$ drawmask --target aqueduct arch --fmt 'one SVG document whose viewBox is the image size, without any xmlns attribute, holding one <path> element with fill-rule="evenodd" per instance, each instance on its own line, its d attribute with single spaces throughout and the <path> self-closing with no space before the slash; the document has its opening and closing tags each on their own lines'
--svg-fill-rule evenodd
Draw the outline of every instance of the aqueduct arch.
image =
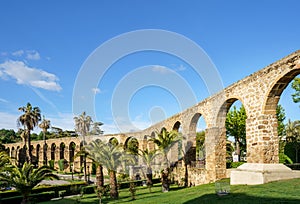
<svg viewBox="0 0 300 204">
<path fill-rule="evenodd" d="M 260 164 L 274 164 L 275 166 L 279 163 L 278 154 L 278 141 L 277 128 L 276 107 L 282 92 L 293 78 L 300 73 L 300 50 L 299 50 L 235 83 L 229 86 L 220 92 L 204 100 L 180 113 L 178 113 L 144 130 L 133 133 L 125 133 L 113 135 L 104 135 L 102 140 L 108 142 L 111 138 L 115 137 L 118 142 L 124 144 L 127 137 L 134 136 L 140 141 L 146 141 L 144 136 L 153 137 L 153 133 L 159 132 L 163 126 L 169 131 L 177 128 L 176 121 L 180 123 L 182 135 L 187 138 L 187 143 L 194 143 L 194 136 L 195 125 L 200 116 L 204 118 L 206 123 L 206 127 L 205 134 L 206 166 L 203 172 L 204 176 L 200 183 L 205 183 L 226 177 L 225 157 L 226 151 L 224 151 L 226 146 L 225 133 L 225 122 L 226 114 L 231 104 L 237 99 L 241 101 L 245 108 L 247 116 L 246 125 L 247 153 L 247 158 L 248 164 L 256 164 L 259 168 L 269 166 Z M 55 143 L 57 148 L 62 141 L 66 145 L 73 141 L 76 145 L 76 151 L 79 151 L 80 142 L 79 138 L 60 138 L 47 141 L 48 145 Z M 18 146 L 23 147 L 21 143 L 17 144 L 7 144 L 6 147 L 13 151 L 12 146 Z M 154 144 L 143 144 L 142 147 L 152 148 Z M 35 147 L 38 143 L 42 147 L 43 141 L 32 142 Z M 64 158 L 69 158 L 69 151 L 65 151 Z M 86 138 L 87 142 L 96 138 L 91 136 Z M 48 146 L 47 156 L 50 158 L 49 151 L 50 146 Z M 69 146 L 65 146 L 65 150 L 69 150 Z M 40 157 L 39 162 L 44 161 Z M 43 154 L 40 152 L 39 157 Z M 19 154 L 16 154 L 17 159 Z"/>
</svg>

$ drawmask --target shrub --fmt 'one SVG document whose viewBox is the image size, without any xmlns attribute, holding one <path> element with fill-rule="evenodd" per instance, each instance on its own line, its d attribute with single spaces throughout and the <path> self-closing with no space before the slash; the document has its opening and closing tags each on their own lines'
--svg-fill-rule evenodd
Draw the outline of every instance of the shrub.
<svg viewBox="0 0 300 204">
<path fill-rule="evenodd" d="M 49 162 L 49 167 L 52 169 L 54 169 L 54 164 L 55 162 L 56 161 L 52 160 L 47 161 Z"/>
</svg>

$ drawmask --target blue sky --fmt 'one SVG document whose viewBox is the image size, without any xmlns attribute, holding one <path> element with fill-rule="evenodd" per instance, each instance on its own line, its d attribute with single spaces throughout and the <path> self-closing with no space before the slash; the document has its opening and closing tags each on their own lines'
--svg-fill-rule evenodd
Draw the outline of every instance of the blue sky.
<svg viewBox="0 0 300 204">
<path fill-rule="evenodd" d="M 0 102 L 0 128 L 17 129 L 16 120 L 19 115 L 18 107 L 25 106 L 27 102 L 39 107 L 46 118 L 50 119 L 53 126 L 60 127 L 64 129 L 74 129 L 72 103 L 73 89 L 82 66 L 94 50 L 106 42 L 125 33 L 146 29 L 157 29 L 169 31 L 184 36 L 194 42 L 205 51 L 214 64 L 218 71 L 225 87 L 260 69 L 300 48 L 300 39 L 299 14 L 300 2 L 296 0 L 275 1 L 200 1 L 196 0 L 186 1 L 161 1 L 157 0 L 147 1 L 128 0 L 120 1 L 28 1 L 2 0 L 0 4 L 0 85 L 1 89 Z M 178 97 L 174 91 L 165 89 L 157 84 L 146 84 L 140 87 L 133 93 L 129 93 L 130 101 L 119 101 L 112 103 L 115 91 L 138 70 L 144 68 L 168 78 L 171 73 L 182 78 L 190 87 L 197 101 L 206 98 L 210 94 L 201 78 L 187 62 L 177 57 L 166 53 L 151 51 L 141 51 L 121 58 L 112 65 L 94 88 L 86 92 L 94 95 L 95 99 L 94 104 L 95 115 L 92 114 L 95 121 L 103 121 L 105 133 L 114 133 L 120 131 L 114 122 L 119 113 L 113 114 L 114 104 L 120 104 L 128 113 L 130 120 L 136 127 L 142 129 L 159 120 L 179 112 L 182 108 L 178 102 Z M 300 111 L 298 105 L 292 103 L 290 95 L 292 90 L 288 87 L 280 99 L 289 118 L 296 119 Z M 149 75 L 139 75 L 139 79 L 143 80 L 149 79 Z M 120 129 L 131 131 L 126 126 Z M 131 80 L 133 87 L 136 80 Z M 122 117 L 117 118 L 122 122 Z"/>
</svg>

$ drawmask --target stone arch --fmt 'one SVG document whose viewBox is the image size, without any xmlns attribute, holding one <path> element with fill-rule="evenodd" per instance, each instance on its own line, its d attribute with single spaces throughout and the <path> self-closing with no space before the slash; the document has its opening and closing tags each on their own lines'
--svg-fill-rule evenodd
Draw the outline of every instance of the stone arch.
<svg viewBox="0 0 300 204">
<path fill-rule="evenodd" d="M 288 85 L 296 76 L 300 74 L 300 68 L 298 69 L 296 69 L 292 70 L 279 78 L 280 79 L 275 80 L 275 82 L 271 87 L 266 97 L 263 108 L 263 114 L 276 114 L 276 111 L 277 105 L 280 99 L 281 94 Z"/>
<path fill-rule="evenodd" d="M 124 148 L 125 150 L 129 150 L 130 153 L 138 154 L 139 144 L 138 140 L 134 137 L 131 136 L 127 138 L 124 144 Z"/>
<path fill-rule="evenodd" d="M 10 156 L 11 158 L 15 158 L 15 148 L 13 147 L 12 146 Z"/>
<path fill-rule="evenodd" d="M 233 98 L 229 98 L 222 104 L 217 113 L 217 122 L 216 127 L 213 131 L 214 136 L 213 138 L 206 138 L 205 144 L 206 148 L 206 160 L 207 160 L 210 153 L 211 149 L 215 149 L 215 158 L 214 158 L 216 165 L 216 178 L 224 178 L 226 175 L 226 140 L 227 142 L 226 134 L 226 130 L 225 123 L 228 111 L 233 104 L 235 102 L 239 100 L 244 106 L 244 102 L 237 97 L 231 97 Z M 212 139 L 213 139 L 214 146 L 211 146 Z M 245 106 L 244 107 L 247 115 L 247 110 Z M 247 132 L 246 134 L 246 142 L 247 140 Z M 247 124 L 247 119 L 246 122 Z"/>
<path fill-rule="evenodd" d="M 112 137 L 109 139 L 109 143 L 115 145 L 119 145 L 120 144 L 117 138 L 116 137 Z"/>
<path fill-rule="evenodd" d="M 54 161 L 55 161 L 56 151 L 56 145 L 57 144 L 53 143 L 51 145 L 51 158 L 50 159 Z"/>
<path fill-rule="evenodd" d="M 152 131 L 150 135 L 151 138 L 155 138 L 155 134 L 156 135 L 154 131 Z"/>
<path fill-rule="evenodd" d="M 61 159 L 65 159 L 65 154 L 64 156 L 65 152 L 65 147 L 66 147 L 64 142 L 61 142 L 59 148 L 59 154 L 60 152 L 59 156 L 60 154 L 59 158 Z"/>
<path fill-rule="evenodd" d="M 178 121 L 177 120 L 173 126 L 172 130 L 179 132 L 179 130 L 181 127 L 181 123 Z"/>
<path fill-rule="evenodd" d="M 74 158 L 75 154 L 76 144 L 72 141 L 71 143 L 70 141 L 69 148 L 69 162 L 74 162 Z"/>
<path fill-rule="evenodd" d="M 11 151 L 9 147 L 8 148 L 7 146 L 6 151 L 9 156 L 11 156 Z"/>
<path fill-rule="evenodd" d="M 201 142 L 199 145 L 199 140 L 197 144 L 197 125 L 201 117 L 204 119 L 205 125 L 206 123 L 206 121 L 202 114 L 198 112 L 196 112 L 192 117 L 189 124 L 189 139 L 188 137 L 189 142 L 192 142 L 192 144 L 187 144 L 188 148 L 191 146 L 194 148 L 195 148 L 195 152 L 192 156 L 191 154 L 191 159 L 192 161 L 196 161 L 196 163 L 195 165 L 199 167 L 204 167 L 205 163 L 205 157 L 206 153 L 205 148 L 205 140 L 204 138 L 204 143 Z M 205 130 L 204 132 L 204 137 L 205 135 Z"/>
</svg>

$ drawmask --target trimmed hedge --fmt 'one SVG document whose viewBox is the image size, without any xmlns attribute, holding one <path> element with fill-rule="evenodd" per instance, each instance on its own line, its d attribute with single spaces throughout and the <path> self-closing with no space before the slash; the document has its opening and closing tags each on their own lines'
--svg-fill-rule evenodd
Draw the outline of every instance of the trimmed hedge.
<svg viewBox="0 0 300 204">
<path fill-rule="evenodd" d="M 36 202 L 41 202 L 46 201 L 63 196 L 74 195 L 83 193 L 84 194 L 91 194 L 95 193 L 95 185 L 91 185 L 87 186 L 88 185 L 84 182 L 78 182 L 74 183 L 56 186 L 42 186 L 35 188 L 32 190 L 32 194 L 30 196 L 31 200 L 35 201 Z M 9 190 L 11 191 L 0 192 L 0 203 L 3 204 L 18 204 L 22 201 L 22 197 L 18 192 L 14 190 Z M 131 182 L 129 181 L 127 182 L 123 182 L 119 183 L 119 189 L 129 188 Z M 136 186 L 141 186 L 146 180 L 138 180 L 134 182 Z M 160 179 L 159 178 L 155 178 L 154 180 L 153 178 L 153 184 L 160 183 Z"/>
<path fill-rule="evenodd" d="M 236 168 L 245 163 L 247 162 L 227 162 L 226 164 L 226 168 Z"/>
<path fill-rule="evenodd" d="M 38 197 L 42 197 L 48 200 L 61 196 L 58 194 L 63 191 L 65 192 L 63 196 L 70 195 L 79 194 L 82 187 L 87 185 L 86 184 L 85 182 L 77 182 L 75 183 L 68 184 L 56 186 L 41 186 L 33 189 L 30 197 L 34 196 L 34 198 Z M 22 197 L 17 191 L 13 190 L 10 191 L 0 192 L 0 203 L 3 204 L 5 200 L 10 200 L 9 204 L 12 204 L 12 202 L 22 198 Z M 45 193 L 46 195 L 44 196 L 40 196 L 40 195 Z M 21 202 L 16 202 L 19 203 Z"/>
</svg>

